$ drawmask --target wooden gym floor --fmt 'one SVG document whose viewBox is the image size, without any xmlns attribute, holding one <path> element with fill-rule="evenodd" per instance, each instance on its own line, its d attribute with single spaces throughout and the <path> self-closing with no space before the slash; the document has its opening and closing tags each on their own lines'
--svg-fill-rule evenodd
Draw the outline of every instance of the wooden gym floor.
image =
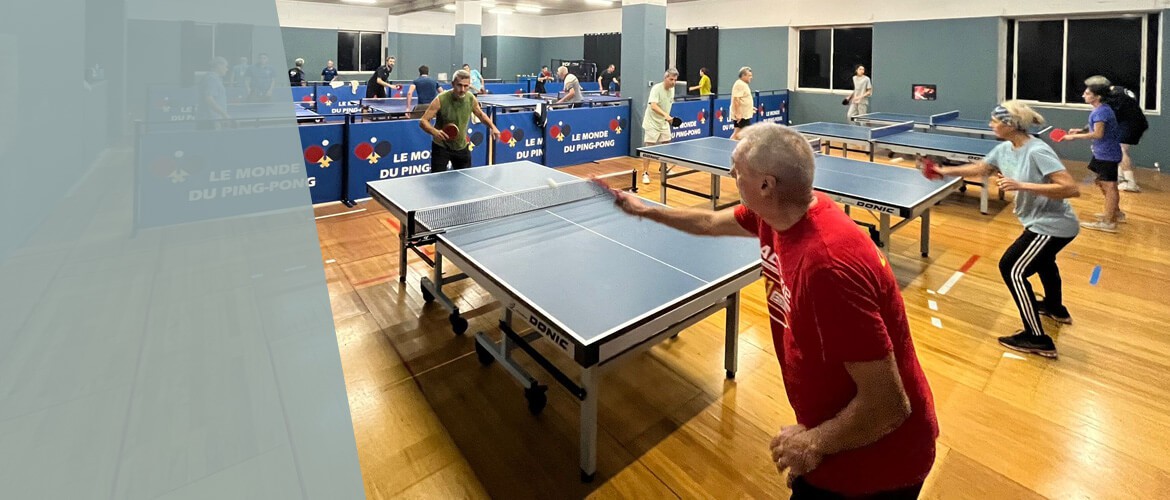
<svg viewBox="0 0 1170 500">
<path fill-rule="evenodd" d="M 467 336 L 454 336 L 440 305 L 423 303 L 418 284 L 428 267 L 412 255 L 407 284 L 398 283 L 396 238 L 389 214 L 373 201 L 355 207 L 365 211 L 319 219 L 318 228 L 367 498 L 786 498 L 789 492 L 769 461 L 767 442 L 781 427 L 795 422 L 781 382 L 759 281 L 743 291 L 738 375 L 733 382 L 724 378 L 722 313 L 608 372 L 601 385 L 598 476 L 592 485 L 578 481 L 578 404 L 522 353 L 516 355 L 534 375 L 549 386 L 549 407 L 538 417 L 529 414 L 519 385 L 497 365 L 482 367 L 474 356 L 472 333 L 482 330 L 496 337 L 500 306 L 469 280 L 449 287 L 471 325 Z M 1122 193 L 1122 207 L 1130 216 L 1119 235 L 1085 230 L 1059 257 L 1066 299 L 1075 324 L 1061 328 L 1045 319 L 1061 354 L 1056 361 L 1006 352 L 994 339 L 1020 328 L 1017 312 L 996 268 L 999 256 L 1022 230 L 1009 205 L 993 200 L 991 216 L 978 213 L 978 188 L 945 200 L 933 213 L 931 258 L 919 258 L 916 227 L 894 234 L 890 257 L 903 291 L 919 356 L 933 389 L 941 428 L 936 464 L 922 498 L 1170 498 L 1170 310 L 1165 304 L 1169 278 L 1170 185 L 1159 173 L 1140 171 L 1141 194 Z M 1101 210 L 1102 200 L 1083 165 L 1069 163 L 1074 177 L 1082 181 L 1082 196 L 1072 202 L 1083 221 Z M 564 169 L 579 175 L 641 168 L 641 160 L 626 158 Z M 672 191 L 671 206 L 705 206 L 702 199 Z M 938 289 L 972 258 L 975 264 L 945 295 Z M 677 180 L 701 190 L 710 185 L 705 173 Z M 345 206 L 318 207 L 317 216 L 345 213 Z M 657 176 L 640 194 L 657 199 Z M 725 194 L 734 197 L 734 183 L 723 182 Z M 1097 265 L 1101 270 L 1096 284 L 1089 283 Z"/>
</svg>

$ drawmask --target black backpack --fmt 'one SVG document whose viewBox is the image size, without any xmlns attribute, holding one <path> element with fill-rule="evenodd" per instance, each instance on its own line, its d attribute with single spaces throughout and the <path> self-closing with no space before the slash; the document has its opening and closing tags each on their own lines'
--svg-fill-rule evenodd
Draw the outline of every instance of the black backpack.
<svg viewBox="0 0 1170 500">
<path fill-rule="evenodd" d="M 1121 86 L 1113 86 L 1106 102 L 1113 110 L 1115 114 L 1119 125 L 1126 130 L 1136 133 L 1143 132 L 1148 129 L 1148 122 L 1133 92 Z"/>
</svg>

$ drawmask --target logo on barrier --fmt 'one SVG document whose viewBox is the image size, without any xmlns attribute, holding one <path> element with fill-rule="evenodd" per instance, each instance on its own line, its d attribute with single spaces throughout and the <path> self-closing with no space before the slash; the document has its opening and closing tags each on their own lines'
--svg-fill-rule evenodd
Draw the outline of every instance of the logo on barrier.
<svg viewBox="0 0 1170 500">
<path fill-rule="evenodd" d="M 354 149 L 355 156 L 360 159 L 366 160 L 371 164 L 376 164 L 383 157 L 389 156 L 393 150 L 390 141 L 380 141 L 375 137 L 371 137 L 368 142 L 362 142 L 357 144 Z"/>
<path fill-rule="evenodd" d="M 514 124 L 507 129 L 500 132 L 500 141 L 507 144 L 510 147 L 515 147 L 517 142 L 523 141 L 525 135 L 523 129 L 517 129 Z"/>
<path fill-rule="evenodd" d="M 569 135 L 571 132 L 571 126 L 562 122 L 558 122 L 558 123 L 550 128 L 550 135 L 557 139 L 557 141 L 563 141 L 566 135 Z M 611 122 L 611 129 L 613 126 Z"/>
<path fill-rule="evenodd" d="M 301 101 L 305 103 L 311 103 L 315 100 L 315 96 L 314 93 L 309 93 L 302 97 Z"/>
<path fill-rule="evenodd" d="M 156 177 L 163 178 L 169 178 L 172 184 L 177 184 L 185 182 L 190 175 L 200 173 L 204 170 L 204 166 L 203 158 L 195 155 L 187 155 L 183 150 L 176 150 L 171 155 L 158 158 L 151 162 L 150 170 Z"/>
<path fill-rule="evenodd" d="M 704 110 L 700 110 L 697 114 L 697 121 L 701 124 L 705 124 L 706 122 L 706 111 Z"/>
<path fill-rule="evenodd" d="M 727 117 L 727 116 L 723 107 L 720 107 L 716 109 L 715 114 L 715 118 L 717 122 L 723 122 L 725 117 Z"/>
<path fill-rule="evenodd" d="M 765 108 L 763 104 L 760 104 L 758 107 L 758 113 L 761 117 L 765 115 Z"/>
<path fill-rule="evenodd" d="M 319 98 L 319 103 L 327 106 L 332 106 L 338 101 L 337 97 L 330 93 L 327 93 Z"/>
<path fill-rule="evenodd" d="M 327 140 L 323 140 L 320 145 L 311 145 L 303 150 L 304 157 L 308 162 L 317 164 L 323 168 L 328 168 L 332 162 L 341 160 L 344 153 L 344 147 L 340 144 L 332 144 Z"/>
<path fill-rule="evenodd" d="M 610 121 L 609 128 L 617 134 L 621 134 L 623 129 L 625 125 L 625 119 L 620 116 Z"/>
<path fill-rule="evenodd" d="M 468 143 L 469 151 L 474 151 L 476 147 L 480 146 L 484 140 L 484 134 L 478 131 L 472 132 L 471 128 L 467 128 L 467 136 L 466 138 Z"/>
</svg>

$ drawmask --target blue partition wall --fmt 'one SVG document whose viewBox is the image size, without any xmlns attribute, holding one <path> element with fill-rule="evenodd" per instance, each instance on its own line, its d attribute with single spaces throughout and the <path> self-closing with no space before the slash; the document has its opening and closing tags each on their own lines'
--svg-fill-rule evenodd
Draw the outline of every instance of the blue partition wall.
<svg viewBox="0 0 1170 500">
<path fill-rule="evenodd" d="M 630 110 L 629 105 L 556 110 L 549 111 L 544 137 L 545 145 L 545 166 L 558 167 L 628 155 L 630 139 L 629 129 Z"/>
</svg>

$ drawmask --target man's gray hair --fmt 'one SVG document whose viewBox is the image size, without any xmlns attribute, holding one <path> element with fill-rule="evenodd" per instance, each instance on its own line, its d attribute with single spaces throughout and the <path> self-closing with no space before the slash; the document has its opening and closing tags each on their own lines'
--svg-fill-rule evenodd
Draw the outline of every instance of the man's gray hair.
<svg viewBox="0 0 1170 500">
<path fill-rule="evenodd" d="M 674 68 L 669 68 L 664 74 L 663 80 L 664 78 L 664 80 L 671 77 L 677 77 L 679 76 L 679 72 Z"/>
<path fill-rule="evenodd" d="M 737 167 L 741 166 L 777 178 L 783 191 L 789 194 L 795 203 L 807 203 L 811 201 L 812 185 L 815 167 L 815 157 L 810 144 L 804 136 L 790 128 L 774 123 L 766 122 L 752 125 L 743 129 L 740 141 L 733 154 Z"/>
<path fill-rule="evenodd" d="M 739 71 L 739 75 L 737 75 L 741 78 L 749 72 L 753 71 L 752 70 L 749 66 L 743 66 Z"/>
<path fill-rule="evenodd" d="M 294 60 L 294 66 L 298 67 L 302 67 L 305 63 L 305 60 L 302 58 L 298 58 Z"/>
<path fill-rule="evenodd" d="M 471 78 L 470 72 L 461 69 L 454 72 L 452 78 L 452 83 L 457 81 Z"/>
<path fill-rule="evenodd" d="M 1089 87 L 1106 87 L 1111 86 L 1110 80 L 1103 76 L 1099 75 L 1095 75 L 1088 78 L 1084 81 L 1084 84 Z"/>
</svg>

